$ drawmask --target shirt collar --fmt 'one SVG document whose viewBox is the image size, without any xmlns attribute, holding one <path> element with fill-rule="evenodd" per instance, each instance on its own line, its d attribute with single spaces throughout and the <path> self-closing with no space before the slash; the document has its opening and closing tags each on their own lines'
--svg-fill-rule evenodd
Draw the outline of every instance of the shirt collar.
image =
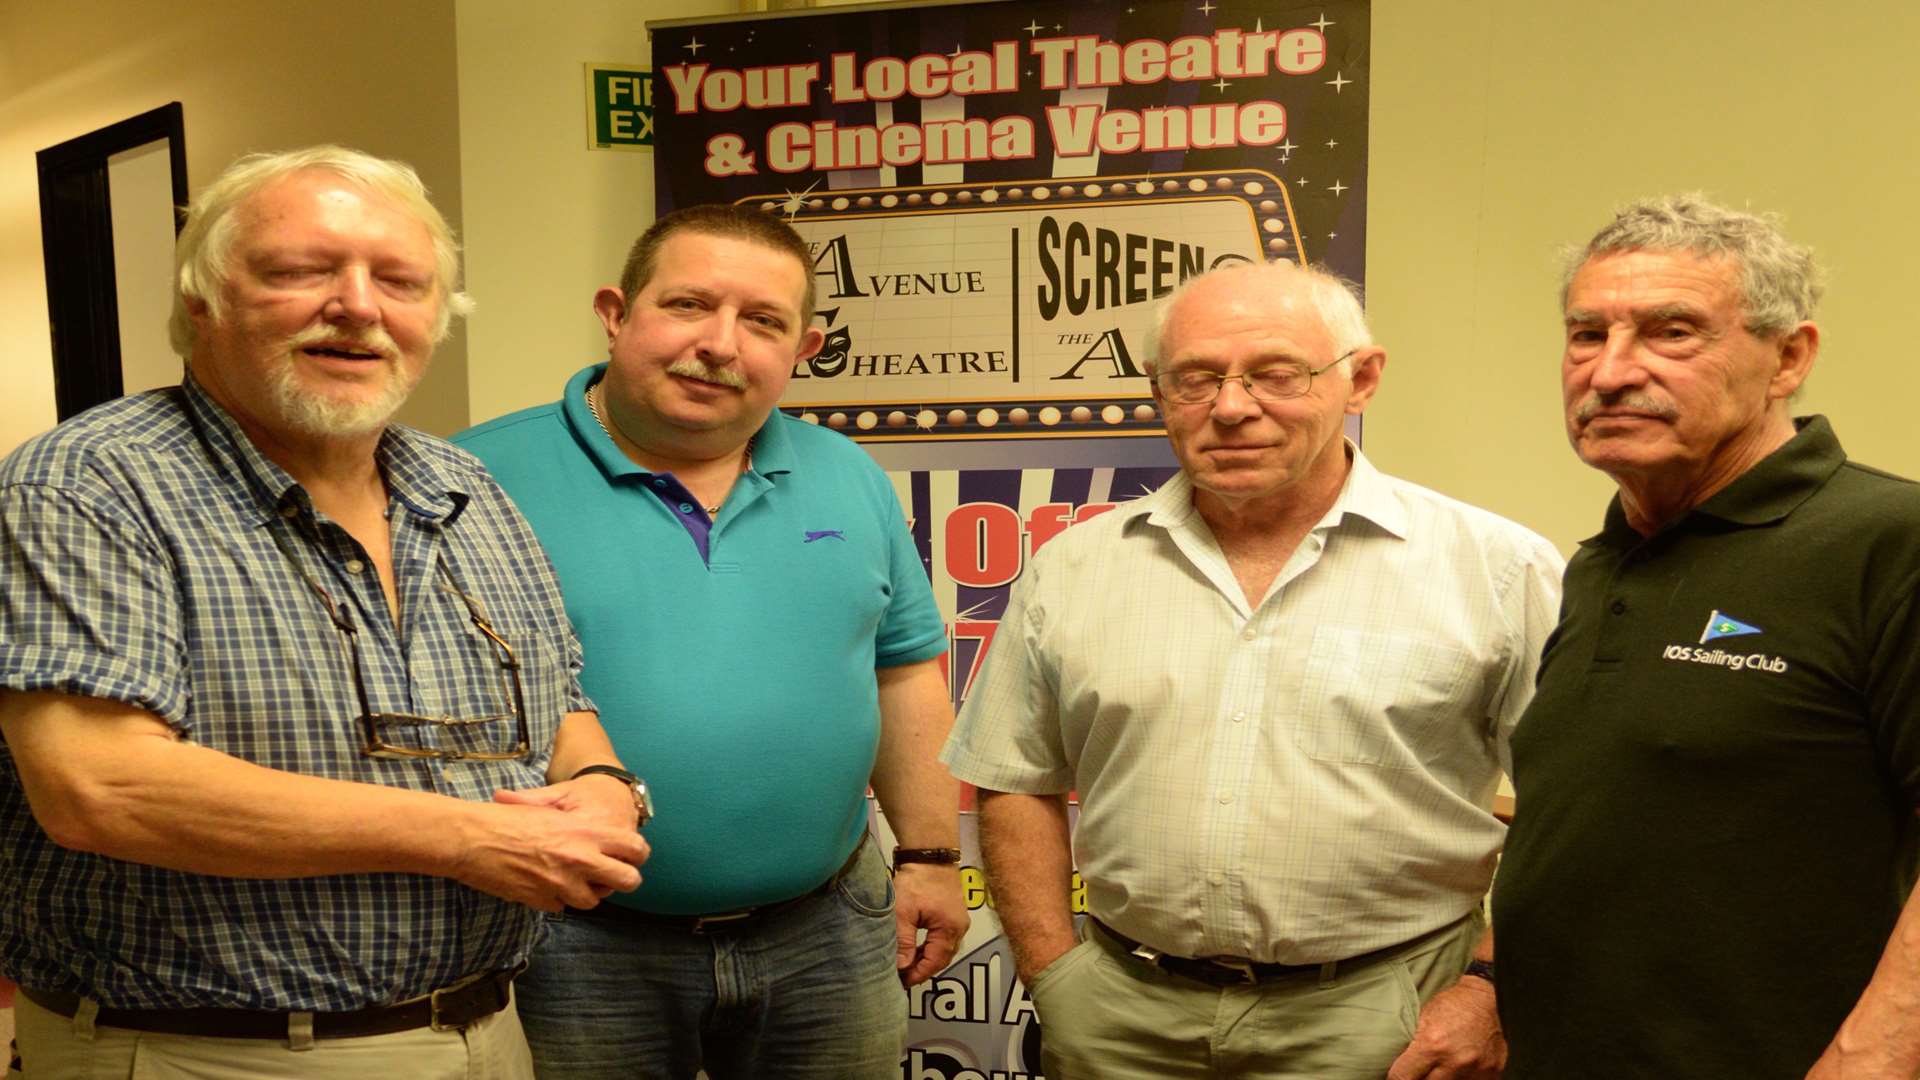
<svg viewBox="0 0 1920 1080">
<path fill-rule="evenodd" d="M 1392 486 L 1351 440 L 1342 439 L 1350 459 L 1350 468 L 1335 502 L 1315 527 L 1315 531 L 1341 527 L 1348 514 L 1364 519 L 1397 538 L 1404 539 L 1408 529 L 1406 510 Z M 1193 504 L 1193 484 L 1183 469 L 1150 495 L 1136 500 L 1117 511 L 1159 527 L 1173 529 L 1185 524 L 1197 511 Z M 1131 528 L 1134 520 L 1128 520 L 1122 528 Z"/>
<path fill-rule="evenodd" d="M 1340 527 L 1349 514 L 1366 520 L 1398 539 L 1405 539 L 1408 532 L 1407 513 L 1398 493 L 1384 475 L 1377 470 L 1355 444 L 1348 439 L 1345 443 L 1350 456 L 1350 468 L 1338 498 L 1316 529 Z"/>
<path fill-rule="evenodd" d="M 217 466 L 240 481 L 247 497 L 264 520 L 279 515 L 290 505 L 312 513 L 311 501 L 304 488 L 283 469 L 260 452 L 229 413 L 209 395 L 188 372 L 182 382 L 189 415 Z M 468 485 L 425 451 L 426 436 L 405 426 L 388 424 L 374 452 L 391 496 L 417 517 L 449 526 L 459 515 L 471 497 Z"/>
<path fill-rule="evenodd" d="M 1847 457 L 1827 419 L 1821 415 L 1794 418 L 1796 433 L 1791 439 L 1699 505 L 1682 514 L 1669 528 L 1676 528 L 1701 515 L 1738 525 L 1759 526 L 1782 520 L 1818 491 L 1845 462 Z M 1586 544 L 1608 543 L 1631 548 L 1645 539 L 1628 524 L 1617 492 L 1609 504 L 1602 531 L 1581 543 Z"/>
<path fill-rule="evenodd" d="M 604 376 L 608 363 L 601 362 L 584 367 L 568 381 L 561 403 L 561 414 L 564 422 L 584 450 L 610 479 L 630 475 L 651 475 L 622 452 L 596 418 L 587 402 L 586 392 Z M 793 471 L 794 457 L 791 438 L 784 425 L 782 415 L 776 408 L 753 437 L 751 472 L 764 476 Z"/>
</svg>

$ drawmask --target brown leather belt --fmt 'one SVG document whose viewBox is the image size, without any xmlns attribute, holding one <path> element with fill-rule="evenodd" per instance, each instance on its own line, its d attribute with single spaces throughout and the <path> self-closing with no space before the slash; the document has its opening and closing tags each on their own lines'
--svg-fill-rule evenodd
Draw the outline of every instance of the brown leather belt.
<svg viewBox="0 0 1920 1080">
<path fill-rule="evenodd" d="M 427 1027 L 437 1030 L 460 1030 L 508 1006 L 512 981 L 524 968 L 524 964 L 514 968 L 473 977 L 407 1002 L 352 1011 L 311 1013 L 313 1038 L 345 1038 L 380 1035 Z M 171 1008 L 137 1009 L 101 1007 L 94 1019 L 96 1025 L 157 1033 L 220 1038 L 287 1039 L 297 1013 L 217 1008 Z M 22 986 L 19 993 L 42 1008 L 69 1019 L 78 1012 L 83 999 L 77 994 L 36 990 Z"/>
<path fill-rule="evenodd" d="M 1295 964 L 1260 962 L 1234 957 L 1187 958 L 1168 955 L 1134 941 L 1089 915 L 1092 924 L 1132 956 L 1168 972 L 1219 987 L 1250 985 L 1273 979 L 1309 972 L 1331 975 L 1333 970 L 1350 971 L 1405 951 L 1458 925 L 1454 924 L 1407 941 L 1329 963 Z"/>
<path fill-rule="evenodd" d="M 828 893 L 857 866 L 871 838 L 867 833 L 841 867 L 822 884 L 798 896 L 762 905 L 711 914 L 684 915 L 644 912 L 606 901 L 589 910 L 568 908 L 567 917 L 596 918 L 611 922 L 629 922 L 699 934 L 741 931 L 760 924 L 768 918 Z"/>
</svg>

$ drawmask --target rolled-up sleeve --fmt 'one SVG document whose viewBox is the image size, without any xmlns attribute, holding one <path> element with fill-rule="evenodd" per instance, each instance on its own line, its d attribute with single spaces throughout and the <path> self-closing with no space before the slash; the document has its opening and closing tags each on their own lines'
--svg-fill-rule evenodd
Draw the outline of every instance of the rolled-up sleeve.
<svg viewBox="0 0 1920 1080">
<path fill-rule="evenodd" d="M 1042 642 L 1044 630 L 1045 556 L 1043 552 L 1012 587 L 1007 607 L 941 757 L 957 778 L 988 790 L 1034 794 L 1054 794 L 1072 789 L 1073 771 L 1064 748 L 1057 698 Z"/>
<path fill-rule="evenodd" d="M 190 701 L 178 584 L 168 554 L 135 525 L 111 509 L 70 491 L 42 484 L 15 483 L 0 492 L 0 687 L 21 691 L 55 691 L 119 701 L 151 711 L 179 730 L 188 730 Z"/>
</svg>

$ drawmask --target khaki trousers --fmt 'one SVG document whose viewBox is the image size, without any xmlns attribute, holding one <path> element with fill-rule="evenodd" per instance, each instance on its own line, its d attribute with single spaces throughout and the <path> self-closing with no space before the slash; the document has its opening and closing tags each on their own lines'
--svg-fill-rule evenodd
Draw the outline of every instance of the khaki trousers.
<svg viewBox="0 0 1920 1080">
<path fill-rule="evenodd" d="M 437 1032 L 427 1027 L 384 1035 L 314 1041 L 309 1048 L 294 1051 L 286 1041 L 166 1035 L 93 1025 L 93 1005 L 84 1002 L 74 1018 L 59 1017 L 20 995 L 16 1000 L 17 1038 L 24 1072 L 6 1074 L 26 1080 L 280 1080 L 533 1080 L 531 1057 L 513 1004 L 461 1031 Z"/>
<path fill-rule="evenodd" d="M 1041 1024 L 1042 1061 L 1047 1080 L 1378 1080 L 1411 1039 L 1421 1005 L 1458 980 L 1486 924 L 1478 911 L 1455 926 L 1349 972 L 1336 969 L 1328 979 L 1311 970 L 1250 985 L 1220 988 L 1165 972 L 1134 956 L 1089 921 L 1081 927 L 1082 943 L 1043 970 L 1028 988 Z"/>
</svg>

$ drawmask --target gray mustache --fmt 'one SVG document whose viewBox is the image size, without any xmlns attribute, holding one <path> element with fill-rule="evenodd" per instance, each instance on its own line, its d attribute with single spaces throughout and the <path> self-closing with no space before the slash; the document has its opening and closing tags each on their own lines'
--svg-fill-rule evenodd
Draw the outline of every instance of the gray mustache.
<svg viewBox="0 0 1920 1080">
<path fill-rule="evenodd" d="M 730 368 L 713 367 L 691 358 L 685 358 L 672 362 L 666 369 L 669 374 L 695 379 L 706 382 L 742 390 L 746 389 L 746 381 L 740 373 Z"/>
<path fill-rule="evenodd" d="M 1663 419 L 1673 419 L 1677 417 L 1677 411 L 1671 403 L 1661 401 L 1643 394 L 1631 393 L 1615 399 L 1605 400 L 1598 396 L 1591 396 L 1580 403 L 1575 412 L 1575 418 L 1583 422 L 1591 420 L 1602 408 L 1622 408 L 1644 413 Z"/>
</svg>

